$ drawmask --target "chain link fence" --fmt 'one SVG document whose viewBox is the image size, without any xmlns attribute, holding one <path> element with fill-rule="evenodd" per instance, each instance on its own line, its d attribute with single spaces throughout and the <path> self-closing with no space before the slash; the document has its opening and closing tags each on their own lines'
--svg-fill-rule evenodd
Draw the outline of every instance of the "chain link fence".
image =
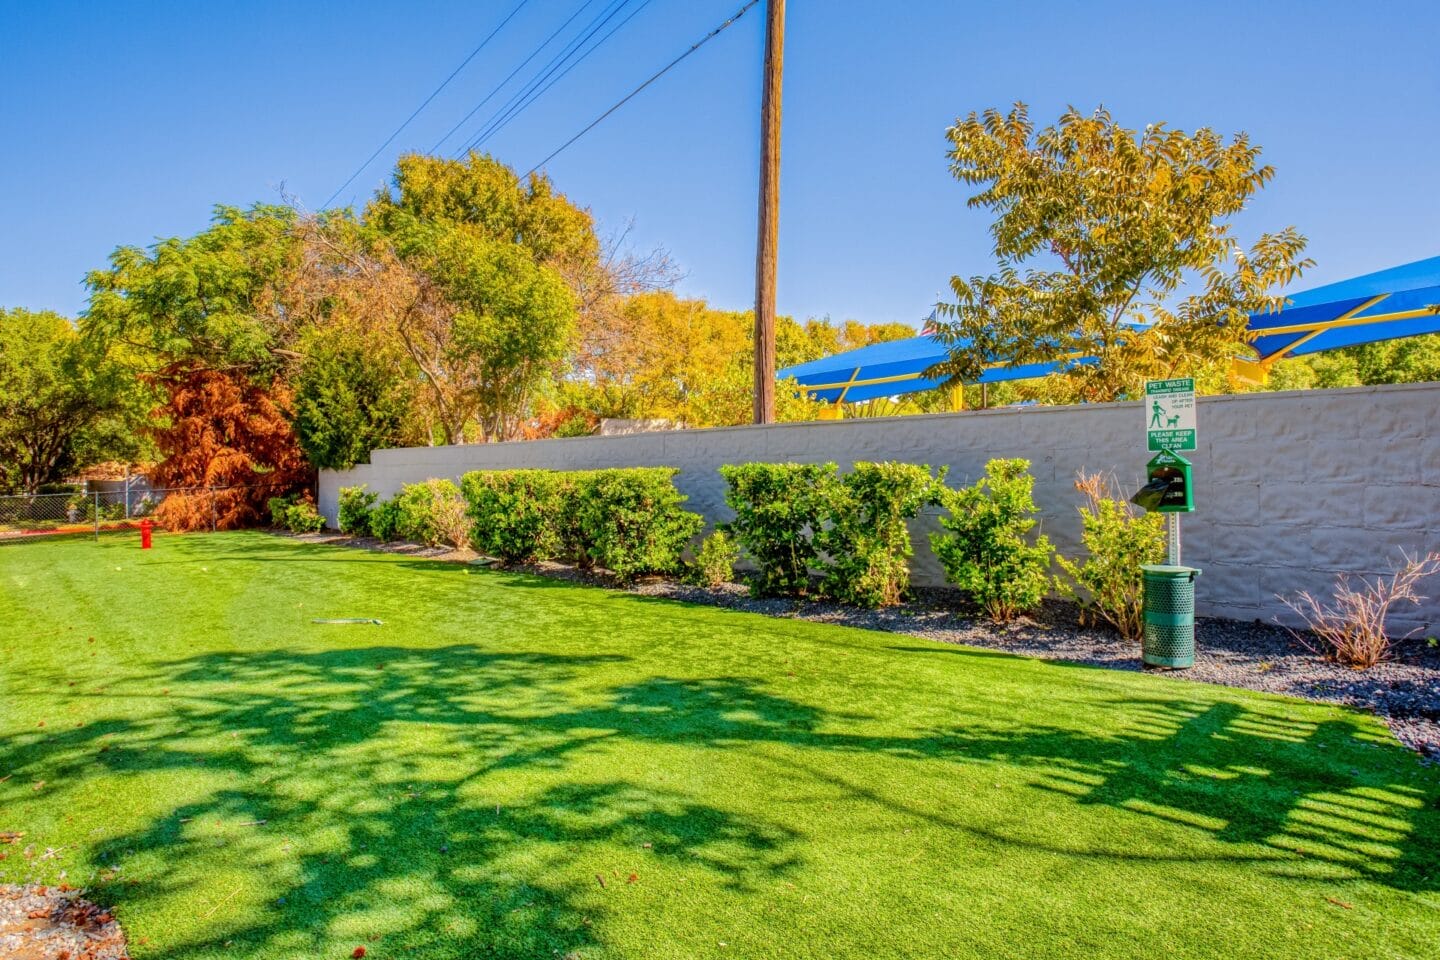
<svg viewBox="0 0 1440 960">
<path fill-rule="evenodd" d="M 257 485 L 157 488 L 126 483 L 74 492 L 44 493 L 0 496 L 0 542 L 15 541 L 54 536 L 99 536 L 102 532 L 137 527 L 141 520 L 152 517 L 168 498 L 180 496 L 209 503 L 210 529 L 216 529 L 219 511 L 215 508 L 222 494 L 245 491 L 281 496 L 294 488 L 261 484 Z"/>
</svg>

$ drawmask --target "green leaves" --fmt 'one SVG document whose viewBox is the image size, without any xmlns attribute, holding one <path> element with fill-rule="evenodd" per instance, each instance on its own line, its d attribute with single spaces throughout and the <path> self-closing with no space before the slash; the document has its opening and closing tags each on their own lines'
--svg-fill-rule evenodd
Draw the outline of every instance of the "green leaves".
<svg viewBox="0 0 1440 960">
<path fill-rule="evenodd" d="M 414 369 L 392 341 L 379 336 L 353 337 L 333 331 L 307 337 L 303 343 L 304 356 L 295 374 L 294 427 L 298 443 L 312 465 L 321 469 L 347 470 L 358 463 L 367 463 L 373 449 L 408 445 L 426 440 L 416 423 L 413 409 Z"/>
<path fill-rule="evenodd" d="M 564 558 L 586 567 L 599 563 L 623 582 L 645 573 L 672 573 L 680 568 L 682 550 L 703 526 L 703 518 L 682 508 L 686 498 L 673 486 L 674 468 L 628 468 L 585 471 L 519 470 L 505 471 L 474 471 L 461 478 L 476 548 L 511 562 Z"/>
<path fill-rule="evenodd" d="M 1029 461 L 1017 458 L 989 460 L 984 476 L 974 486 L 958 490 L 943 489 L 940 502 L 950 513 L 939 521 L 947 534 L 931 534 L 931 544 L 949 579 L 996 620 L 1008 620 L 1037 606 L 1049 587 L 1048 571 L 1053 550 L 1045 535 L 1030 536 L 1038 510 L 1032 496 L 1034 480 L 1029 473 Z"/>
<path fill-rule="evenodd" d="M 1111 624 L 1124 639 L 1138 642 L 1143 636 L 1143 564 L 1161 563 L 1165 554 L 1164 522 L 1162 513 L 1138 513 L 1097 474 L 1082 474 L 1074 484 L 1087 501 L 1079 508 L 1082 520 L 1082 540 L 1088 555 L 1082 559 L 1057 558 L 1066 576 L 1055 579 L 1058 590 L 1079 604 L 1082 623 L 1102 620 Z"/>
<path fill-rule="evenodd" d="M 341 487 L 338 492 L 337 524 L 340 531 L 349 535 L 362 537 L 371 535 L 371 518 L 378 495 L 365 489 L 365 485 Z"/>
<path fill-rule="evenodd" d="M 753 463 L 723 466 L 720 471 L 728 485 L 725 501 L 737 515 L 720 529 L 730 533 L 760 569 L 750 581 L 753 594 L 803 596 L 811 590 L 811 570 L 823 572 L 821 592 L 836 599 L 871 607 L 899 604 L 909 584 L 908 558 L 913 554 L 907 524 L 940 494 L 944 470 L 934 477 L 929 466 L 892 462 L 857 462 L 847 474 L 838 476 L 835 464 L 779 464 Z"/>
<path fill-rule="evenodd" d="M 974 382 L 990 363 L 1022 364 L 1093 357 L 1096 363 L 1070 364 L 1062 370 L 1070 389 L 1056 399 L 1114 400 L 1133 392 L 1141 381 L 1221 364 L 1243 349 L 1246 316 L 1284 304 L 1277 290 L 1295 279 L 1311 262 L 1301 258 L 1306 240 L 1292 228 L 1260 236 L 1248 253 L 1231 235 L 1227 222 L 1275 175 L 1273 169 L 1259 164 L 1260 151 L 1242 133 L 1228 140 L 1205 127 L 1190 134 L 1153 124 L 1138 134 L 1119 125 L 1103 107 L 1087 117 L 1069 108 L 1054 126 L 1037 131 L 1023 103 L 1004 114 L 991 110 L 962 119 L 949 129 L 951 172 L 962 182 L 982 185 L 969 205 L 993 211 L 994 275 L 951 280 L 953 302 L 939 305 L 938 334 L 955 349 L 932 373 Z"/>
<path fill-rule="evenodd" d="M 36 490 L 42 484 L 58 480 L 67 470 L 112 458 L 127 458 L 144 452 L 144 440 L 134 434 L 153 398 L 150 389 L 136 382 L 122 360 L 121 351 L 104 342 L 81 336 L 70 320 L 52 312 L 0 308 L 0 489 Z"/>
<path fill-rule="evenodd" d="M 290 234 L 296 216 L 289 207 L 257 204 L 247 210 L 218 205 L 210 228 L 188 239 L 170 238 L 159 241 L 148 252 L 132 246 L 118 248 L 110 257 L 110 269 L 93 271 L 86 279 L 92 295 L 82 324 L 87 335 L 131 345 L 158 368 L 180 361 L 197 362 L 211 369 L 241 368 L 258 375 L 273 373 L 283 361 L 282 353 L 299 333 L 295 317 L 284 308 L 283 295 L 296 267 L 299 248 Z"/>
<path fill-rule="evenodd" d="M 813 535 L 822 528 L 827 495 L 836 475 L 836 463 L 798 464 L 749 463 L 723 466 L 719 469 L 728 486 L 724 501 L 735 513 L 734 519 L 720 527 L 732 536 L 759 568 L 758 574 L 750 579 L 751 592 L 758 596 L 801 596 L 809 590 L 811 568 L 817 565 L 818 551 Z"/>
<path fill-rule="evenodd" d="M 828 485 L 822 511 L 827 524 L 816 536 L 817 546 L 829 558 L 822 587 L 828 596 L 869 608 L 899 604 L 909 586 L 908 561 L 913 552 L 907 523 L 939 498 L 946 469 L 934 476 L 929 466 L 895 462 L 857 462 L 851 471 Z"/>
</svg>

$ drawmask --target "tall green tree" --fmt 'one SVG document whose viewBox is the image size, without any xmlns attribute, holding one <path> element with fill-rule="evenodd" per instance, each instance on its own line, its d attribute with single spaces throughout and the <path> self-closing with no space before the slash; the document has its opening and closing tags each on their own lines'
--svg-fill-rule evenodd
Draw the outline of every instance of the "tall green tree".
<svg viewBox="0 0 1440 960">
<path fill-rule="evenodd" d="M 952 346 L 951 357 L 934 372 L 963 381 L 976 379 L 989 363 L 1025 364 L 1091 357 L 1095 362 L 1068 365 L 1063 374 L 1069 398 L 1102 401 L 1133 395 L 1144 379 L 1194 373 L 1244 351 L 1248 314 L 1283 306 L 1282 288 L 1311 263 L 1302 257 L 1306 240 L 1292 227 L 1261 235 L 1247 251 L 1237 241 L 1228 222 L 1275 175 L 1272 167 L 1260 163 L 1260 151 L 1243 133 L 1228 139 L 1205 127 L 1189 134 L 1157 123 L 1140 132 L 1124 128 L 1103 108 L 1087 116 L 1069 108 L 1055 125 L 1037 130 L 1024 103 L 1007 112 L 973 113 L 947 130 L 951 173 L 962 182 L 980 186 L 969 206 L 991 212 L 996 273 L 950 280 L 955 301 L 939 305 L 937 333 Z"/>
<path fill-rule="evenodd" d="M 148 249 L 123 245 L 111 255 L 108 269 L 92 271 L 86 279 L 92 294 L 81 325 L 88 335 L 125 345 L 156 370 L 174 365 L 268 378 L 296 356 L 292 345 L 300 333 L 301 319 L 286 301 L 300 251 L 291 234 L 296 215 L 289 207 L 258 204 L 248 209 L 217 206 L 211 226 L 192 237 L 163 239 Z"/>
<path fill-rule="evenodd" d="M 302 357 L 294 376 L 293 420 L 296 437 L 309 462 L 317 468 L 343 470 L 368 461 L 371 450 L 426 442 L 413 400 L 418 381 L 412 364 L 391 338 L 364 335 L 336 328 L 317 328 L 301 344 Z"/>
<path fill-rule="evenodd" d="M 363 214 L 368 247 L 362 259 L 365 284 L 385 290 L 390 322 L 427 387 L 436 424 L 444 442 L 519 437 L 534 394 L 561 372 L 576 343 L 578 301 L 575 278 L 600 268 L 600 248 L 590 214 L 554 191 L 547 178 L 534 176 L 523 182 L 511 169 L 488 155 L 474 153 L 458 161 L 409 154 L 399 160 L 391 187 L 378 195 Z"/>
<path fill-rule="evenodd" d="M 41 485 L 62 479 L 68 471 L 108 459 L 128 459 L 142 452 L 134 424 L 149 401 L 146 391 L 104 346 L 81 337 L 71 321 L 53 312 L 0 308 L 0 487 L 34 493 Z"/>
</svg>

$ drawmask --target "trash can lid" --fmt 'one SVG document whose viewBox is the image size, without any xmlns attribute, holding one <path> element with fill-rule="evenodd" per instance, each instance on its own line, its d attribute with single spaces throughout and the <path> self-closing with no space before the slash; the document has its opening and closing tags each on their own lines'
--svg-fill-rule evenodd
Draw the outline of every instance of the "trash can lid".
<svg viewBox="0 0 1440 960">
<path fill-rule="evenodd" d="M 1200 569 L 1181 565 L 1153 564 L 1148 564 L 1141 567 L 1142 571 L 1147 574 L 1159 578 L 1179 578 L 1197 575 L 1201 573 Z"/>
</svg>

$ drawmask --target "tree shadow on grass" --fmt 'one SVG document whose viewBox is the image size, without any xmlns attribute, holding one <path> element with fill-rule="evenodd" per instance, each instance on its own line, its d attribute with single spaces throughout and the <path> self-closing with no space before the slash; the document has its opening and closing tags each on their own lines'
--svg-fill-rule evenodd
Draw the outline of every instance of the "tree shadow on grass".
<svg viewBox="0 0 1440 960">
<path fill-rule="evenodd" d="M 1278 700 L 1255 709 L 1232 702 L 1138 697 L 1126 700 L 1124 716 L 1108 736 L 1051 726 L 1020 726 L 1005 731 L 953 730 L 950 744 L 973 762 L 1028 766 L 1036 772 L 1035 788 L 1071 797 L 1081 806 L 1102 805 L 1205 834 L 1223 842 L 1268 851 L 1257 859 L 1273 859 L 1277 873 L 1300 875 L 1309 867 L 1324 866 L 1337 878 L 1365 878 L 1409 893 L 1440 890 L 1440 810 L 1433 777 L 1422 776 L 1418 759 L 1398 749 L 1373 718 L 1340 710 L 1341 719 L 1312 720 Z M 1104 852 L 1090 847 L 1086 855 Z"/>
<path fill-rule="evenodd" d="M 175 805 L 142 828 L 99 844 L 91 860 L 116 868 L 99 873 L 100 896 L 136 913 L 154 913 L 199 888 L 221 902 L 233 872 L 237 889 L 254 884 L 273 893 L 263 902 L 218 911 L 168 950 L 201 954 L 223 948 L 305 953 L 333 935 L 448 955 L 512 957 L 562 956 L 593 942 L 608 898 L 620 897 L 657 857 L 719 887 L 742 891 L 793 868 L 792 832 L 671 791 L 629 781 L 622 768 L 598 779 L 594 769 L 571 780 L 565 761 L 645 729 L 654 741 L 705 742 L 692 725 L 740 738 L 748 730 L 814 724 L 813 713 L 723 679 L 701 685 L 643 683 L 586 707 L 569 690 L 588 671 L 625 660 L 616 656 L 494 652 L 458 645 L 428 650 L 384 646 L 322 652 L 206 655 L 160 665 L 150 672 L 110 681 L 100 697 L 144 700 L 165 708 L 147 716 L 0 740 L 9 768 L 79 793 L 86 782 L 201 769 L 226 784 Z M 743 703 L 745 720 L 721 719 Z"/>
<path fill-rule="evenodd" d="M 1277 875 L 1317 863 L 1338 877 L 1373 880 L 1406 892 L 1440 890 L 1440 821 L 1433 779 L 1405 780 L 1409 767 L 1362 718 L 1294 719 L 1283 700 L 1253 708 L 1221 698 L 1145 698 L 1116 683 L 1113 694 L 1054 706 L 1085 717 L 1085 728 L 1007 722 L 957 703 L 955 725 L 876 736 L 864 717 L 778 695 L 756 677 L 642 677 L 626 684 L 596 683 L 592 676 L 629 661 L 618 655 L 497 651 L 458 644 L 429 648 L 381 645 L 320 651 L 227 652 L 160 663 L 84 695 L 141 700 L 145 709 L 75 729 L 0 738 L 0 752 L 19 779 L 0 786 L 0 803 L 14 801 L 30 780 L 49 779 L 62 791 L 201 767 L 213 777 L 197 796 L 176 797 L 159 816 L 96 845 L 100 896 L 135 914 L 157 913 L 203 887 L 211 905 L 168 950 L 170 955 L 236 950 L 302 956 L 332 936 L 420 951 L 417 956 L 561 957 L 598 942 L 602 925 L 649 863 L 722 889 L 746 893 L 803 867 L 803 837 L 772 818 L 748 816 L 639 775 L 605 753 L 620 745 L 731 751 L 759 744 L 793 748 L 755 760 L 786 767 L 795 784 L 826 784 L 893 811 L 1016 847 L 1087 858 L 1135 856 L 1123 838 L 1068 845 L 1004 831 L 919 805 L 891 784 L 858 781 L 832 758 L 845 752 L 938 763 L 933 776 L 943 779 L 950 764 L 999 764 L 1033 771 L 1032 788 L 1081 806 L 1102 805 L 1218 841 L 1221 859 L 1264 862 Z M 48 682 L 41 666 L 19 686 Z"/>
</svg>

